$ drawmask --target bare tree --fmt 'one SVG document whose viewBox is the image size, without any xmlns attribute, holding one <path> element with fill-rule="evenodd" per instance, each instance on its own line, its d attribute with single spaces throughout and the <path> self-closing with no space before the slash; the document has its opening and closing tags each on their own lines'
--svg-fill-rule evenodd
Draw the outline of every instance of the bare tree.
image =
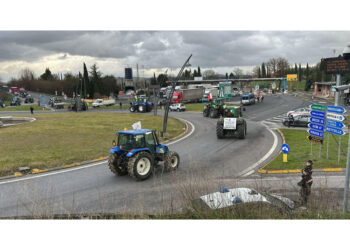
<svg viewBox="0 0 350 250">
<path fill-rule="evenodd" d="M 27 81 L 34 80 L 35 76 L 33 71 L 28 68 L 25 68 L 21 70 L 20 73 L 20 80 L 25 81 Z"/>
<path fill-rule="evenodd" d="M 236 78 L 241 78 L 239 77 L 243 75 L 243 70 L 238 67 L 237 67 L 233 69 L 233 72 Z"/>
<path fill-rule="evenodd" d="M 252 72 L 252 76 L 256 78 L 260 77 L 261 75 L 260 68 L 261 67 L 257 66 L 253 68 Z"/>
<path fill-rule="evenodd" d="M 212 79 L 216 78 L 217 75 L 214 70 L 210 69 L 206 70 L 203 72 L 203 77 L 206 79 Z"/>
<path fill-rule="evenodd" d="M 275 58 L 271 58 L 266 64 L 267 69 L 271 76 L 272 77 L 276 77 L 277 71 L 277 59 Z"/>
<path fill-rule="evenodd" d="M 289 65 L 288 60 L 284 58 L 280 57 L 277 60 L 277 76 L 280 77 L 285 76 L 286 74 L 287 69 L 288 71 Z"/>
</svg>

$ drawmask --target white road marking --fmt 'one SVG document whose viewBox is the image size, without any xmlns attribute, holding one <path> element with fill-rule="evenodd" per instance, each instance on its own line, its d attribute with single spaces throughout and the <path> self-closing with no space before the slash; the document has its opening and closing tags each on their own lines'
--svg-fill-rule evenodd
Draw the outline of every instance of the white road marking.
<svg viewBox="0 0 350 250">
<path fill-rule="evenodd" d="M 191 125 L 191 132 L 185 136 L 179 139 L 174 141 L 167 144 L 165 145 L 171 145 L 176 143 L 185 139 L 193 134 L 195 130 L 195 126 L 192 124 L 194 123 L 192 123 L 187 120 L 181 118 L 177 118 L 175 119 L 179 119 Z"/>
<path fill-rule="evenodd" d="M 95 163 L 94 163 L 77 167 L 68 168 L 68 169 L 59 170 L 48 173 L 37 174 L 32 176 L 24 177 L 20 177 L 13 179 L 8 180 L 0 182 L 0 185 L 17 182 L 44 177 L 53 175 L 65 173 L 82 169 L 93 167 L 98 165 L 107 163 L 109 161 L 103 161 Z M 191 132 L 185 136 L 179 139 L 167 144 L 168 145 L 170 145 L 176 143 L 185 139 L 194 133 L 195 129 L 195 126 L 190 122 L 186 120 L 181 118 L 176 118 L 182 120 L 190 124 L 191 126 Z"/>
<path fill-rule="evenodd" d="M 10 183 L 16 182 L 23 181 L 31 179 L 39 178 L 53 175 L 58 174 L 74 171 L 91 167 L 102 164 L 107 163 L 107 161 L 102 161 L 100 162 L 82 166 L 80 167 L 74 167 L 62 170 L 58 170 L 53 172 L 48 173 L 38 174 L 32 176 L 15 178 L 16 179 L 11 179 L 6 181 L 0 182 L 0 185 Z"/>
<path fill-rule="evenodd" d="M 254 173 L 256 171 L 252 170 L 248 172 L 245 174 L 241 176 L 245 177 L 248 176 Z"/>
<path fill-rule="evenodd" d="M 258 161 L 249 167 L 238 174 L 238 176 L 241 176 L 246 174 L 253 170 L 263 162 L 271 156 L 277 147 L 278 143 L 278 139 L 275 133 L 266 125 L 262 122 L 260 123 L 265 126 L 269 132 L 273 135 L 274 139 L 273 145 L 272 146 L 270 150 Z"/>
</svg>

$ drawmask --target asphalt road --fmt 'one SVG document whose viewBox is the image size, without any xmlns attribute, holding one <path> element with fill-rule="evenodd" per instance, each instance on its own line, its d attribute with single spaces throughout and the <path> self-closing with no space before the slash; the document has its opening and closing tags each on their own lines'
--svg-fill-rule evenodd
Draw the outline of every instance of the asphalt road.
<svg viewBox="0 0 350 250">
<path fill-rule="evenodd" d="M 288 96 L 277 95 L 275 96 L 266 96 L 264 102 L 251 106 L 247 106 L 244 115 L 248 125 L 248 133 L 245 140 L 231 139 L 217 140 L 215 132 L 216 120 L 202 117 L 201 113 L 192 112 L 176 113 L 171 113 L 172 116 L 182 118 L 193 124 L 193 133 L 187 138 L 169 146 L 171 150 L 178 152 L 181 158 L 180 168 L 174 173 L 163 172 L 160 166 L 153 177 L 143 182 L 137 182 L 127 176 L 119 177 L 113 175 L 105 162 L 80 167 L 19 178 L 0 181 L 0 217 L 28 215 L 39 217 L 44 214 L 62 214 L 108 212 L 116 213 L 120 212 L 137 213 L 171 212 L 180 209 L 184 201 L 201 193 L 216 190 L 221 184 L 234 183 L 252 169 L 258 167 L 257 162 L 262 164 L 278 153 L 281 142 L 275 140 L 274 132 L 265 127 L 260 121 L 305 105 L 305 101 Z M 114 111 L 104 110 L 103 112 L 116 112 Z M 264 156 L 266 161 L 260 161 Z M 269 152 L 273 154 L 267 156 Z"/>
</svg>

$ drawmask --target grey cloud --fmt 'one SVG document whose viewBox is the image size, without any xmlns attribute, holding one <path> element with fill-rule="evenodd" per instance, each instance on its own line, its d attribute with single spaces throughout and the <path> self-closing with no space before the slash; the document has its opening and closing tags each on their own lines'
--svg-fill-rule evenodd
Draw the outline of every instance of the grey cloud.
<svg viewBox="0 0 350 250">
<path fill-rule="evenodd" d="M 292 63 L 316 63 L 323 57 L 332 56 L 332 50 L 336 49 L 338 54 L 350 41 L 350 31 L 344 31 L 208 31 L 12 31 L 0 31 L 0 61 L 19 60 L 32 61 L 49 54 L 60 53 L 67 55 L 89 56 L 101 59 L 115 58 L 124 64 L 142 64 L 148 68 L 179 67 L 189 55 L 193 54 L 191 61 L 192 65 L 199 65 L 203 67 L 229 67 L 249 65 L 258 65 L 272 57 L 284 56 Z M 70 59 L 64 56 L 58 59 Z"/>
</svg>

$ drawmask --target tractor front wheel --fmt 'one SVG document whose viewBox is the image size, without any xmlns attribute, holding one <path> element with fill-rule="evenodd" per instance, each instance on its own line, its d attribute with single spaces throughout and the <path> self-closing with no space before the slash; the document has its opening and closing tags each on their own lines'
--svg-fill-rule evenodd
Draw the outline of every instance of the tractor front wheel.
<svg viewBox="0 0 350 250">
<path fill-rule="evenodd" d="M 207 109 L 206 107 L 203 111 L 203 117 L 208 117 L 209 113 L 208 107 Z"/>
<path fill-rule="evenodd" d="M 131 177 L 137 180 L 144 180 L 148 178 L 153 173 L 153 169 L 154 169 L 152 157 L 150 153 L 144 151 L 139 153 L 138 153 L 131 158 L 129 159 L 128 166 L 128 172 Z"/>
<path fill-rule="evenodd" d="M 135 112 L 136 110 L 134 106 L 131 106 L 130 108 L 130 112 Z"/>
<path fill-rule="evenodd" d="M 216 130 L 217 138 L 220 139 L 224 138 L 224 134 L 223 123 L 219 122 L 218 121 L 216 128 Z"/>
<path fill-rule="evenodd" d="M 108 164 L 111 171 L 115 174 L 119 176 L 122 176 L 128 174 L 127 169 L 121 168 L 120 165 L 121 161 L 118 155 L 114 153 L 115 154 L 111 154 L 108 160 Z"/>
<path fill-rule="evenodd" d="M 171 151 L 167 153 L 166 153 L 164 161 L 164 166 L 166 170 L 170 172 L 176 170 L 179 166 L 180 162 L 180 158 L 178 154 L 175 152 Z"/>
</svg>

